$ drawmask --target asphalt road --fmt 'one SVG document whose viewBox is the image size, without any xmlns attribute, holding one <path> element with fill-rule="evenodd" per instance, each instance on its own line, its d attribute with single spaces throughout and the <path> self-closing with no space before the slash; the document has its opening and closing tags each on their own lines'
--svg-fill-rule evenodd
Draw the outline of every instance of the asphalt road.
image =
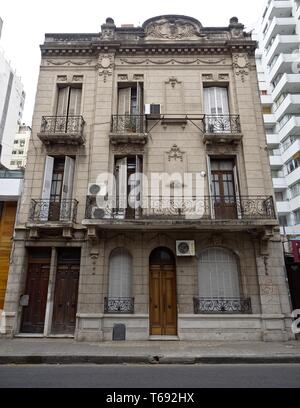
<svg viewBox="0 0 300 408">
<path fill-rule="evenodd" d="M 216 387 L 223 388 L 231 387 L 236 388 L 245 387 L 262 388 L 266 387 L 275 388 L 287 387 L 300 388 L 300 364 L 281 365 L 174 365 L 170 366 L 156 365 L 64 365 L 32 365 L 22 366 L 18 365 L 0 366 L 0 388 L 9 388 L 13 387 L 26 388 L 47 388 L 51 387 L 64 388 L 74 387 L 89 388 L 188 388 L 207 388 Z"/>
</svg>

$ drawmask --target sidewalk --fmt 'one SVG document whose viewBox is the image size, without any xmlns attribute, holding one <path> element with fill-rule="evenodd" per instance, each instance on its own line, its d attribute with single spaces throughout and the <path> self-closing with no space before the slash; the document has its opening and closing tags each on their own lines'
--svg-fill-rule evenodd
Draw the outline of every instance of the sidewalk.
<svg viewBox="0 0 300 408">
<path fill-rule="evenodd" d="M 158 341 L 136 342 L 129 341 L 118 342 L 83 343 L 68 339 L 39 339 L 17 338 L 12 340 L 6 339 L 0 339 L 0 364 L 84 364 L 88 363 L 97 364 L 197 364 L 238 364 L 246 363 L 259 364 L 300 363 L 300 341 L 293 341 L 280 343 L 274 342 L 208 342 L 186 341 Z"/>
</svg>

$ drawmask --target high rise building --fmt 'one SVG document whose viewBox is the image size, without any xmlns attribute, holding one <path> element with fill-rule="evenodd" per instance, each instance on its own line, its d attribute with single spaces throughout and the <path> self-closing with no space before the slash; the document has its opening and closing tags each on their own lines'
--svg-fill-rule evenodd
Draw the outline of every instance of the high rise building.
<svg viewBox="0 0 300 408">
<path fill-rule="evenodd" d="M 258 27 L 256 36 L 259 42 L 259 48 L 256 54 L 260 93 L 264 116 L 264 122 L 267 138 L 267 148 L 270 162 L 277 209 L 286 256 L 287 266 L 294 307 L 300 307 L 300 265 L 293 265 L 294 271 L 290 269 L 290 264 L 294 263 L 293 246 L 293 240 L 300 240 L 300 18 L 300 1 L 294 0 L 281 1 L 271 0 L 266 3 L 266 7 Z M 295 283 L 298 289 L 295 291 Z"/>
<path fill-rule="evenodd" d="M 27 153 L 29 145 L 29 142 L 31 134 L 31 128 L 24 124 L 19 126 L 13 142 L 13 148 L 12 148 L 9 166 L 8 166 L 10 170 L 16 170 L 21 168 L 25 168 L 27 160 Z"/>
<path fill-rule="evenodd" d="M 259 95 L 255 59 L 256 44 L 235 16 L 226 27 L 205 27 L 196 18 L 176 15 L 165 15 L 148 19 L 140 28 L 129 25 L 116 27 L 113 18 L 108 18 L 98 34 L 47 34 L 41 49 L 42 57 L 22 199 L 16 223 L 14 244 L 4 308 L 6 335 L 73 336 L 78 340 L 99 341 L 120 337 L 129 340 L 163 339 L 202 340 L 285 340 L 293 338 L 291 330 L 291 311 L 285 277 L 281 241 L 273 200 L 273 190 Z"/>
</svg>

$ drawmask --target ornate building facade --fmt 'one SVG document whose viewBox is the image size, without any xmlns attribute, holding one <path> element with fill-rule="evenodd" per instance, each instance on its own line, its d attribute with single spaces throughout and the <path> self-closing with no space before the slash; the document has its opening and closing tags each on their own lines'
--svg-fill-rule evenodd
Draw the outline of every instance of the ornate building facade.
<svg viewBox="0 0 300 408">
<path fill-rule="evenodd" d="M 41 49 L 42 57 L 23 196 L 17 220 L 12 258 L 4 310 L 7 335 L 70 336 L 78 340 L 94 341 L 111 340 L 117 333 L 128 340 L 165 339 L 204 340 L 287 340 L 292 338 L 289 300 L 278 224 L 274 207 L 272 186 L 254 57 L 256 45 L 237 18 L 232 18 L 228 27 L 206 28 L 195 18 L 173 15 L 150 18 L 141 27 L 115 26 L 113 19 L 108 18 L 98 34 L 47 34 Z M 114 180 L 113 195 L 108 190 L 110 177 Z"/>
</svg>

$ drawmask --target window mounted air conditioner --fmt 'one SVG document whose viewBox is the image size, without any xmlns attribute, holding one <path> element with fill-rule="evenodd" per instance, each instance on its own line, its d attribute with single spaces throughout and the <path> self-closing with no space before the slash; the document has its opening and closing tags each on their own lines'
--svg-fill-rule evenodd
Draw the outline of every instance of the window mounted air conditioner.
<svg viewBox="0 0 300 408">
<path fill-rule="evenodd" d="M 159 118 L 161 113 L 161 105 L 159 104 L 145 104 L 145 113 L 148 117 Z"/>
<path fill-rule="evenodd" d="M 187 241 L 186 240 L 184 241 L 176 241 L 176 255 L 179 256 L 195 256 L 195 241 L 191 240 Z"/>
</svg>

